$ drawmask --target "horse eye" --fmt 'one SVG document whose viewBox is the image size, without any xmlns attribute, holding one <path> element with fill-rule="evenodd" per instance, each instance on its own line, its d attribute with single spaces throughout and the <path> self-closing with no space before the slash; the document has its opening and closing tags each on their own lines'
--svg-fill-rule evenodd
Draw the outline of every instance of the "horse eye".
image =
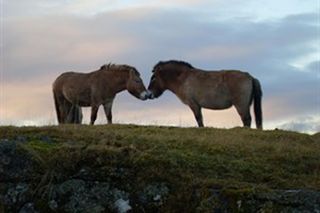
<svg viewBox="0 0 320 213">
<path fill-rule="evenodd" d="M 151 82 L 154 81 L 155 81 L 155 77 L 154 74 L 151 78 Z"/>
</svg>

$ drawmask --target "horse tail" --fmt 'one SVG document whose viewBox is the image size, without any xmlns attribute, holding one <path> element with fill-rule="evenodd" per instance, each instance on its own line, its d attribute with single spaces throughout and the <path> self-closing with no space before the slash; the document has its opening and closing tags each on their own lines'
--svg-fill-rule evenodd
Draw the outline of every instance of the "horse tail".
<svg viewBox="0 0 320 213">
<path fill-rule="evenodd" d="M 262 104 L 261 106 L 262 98 L 262 92 L 261 85 L 258 79 L 254 78 L 253 79 L 253 92 L 254 108 L 255 118 L 256 126 L 258 129 L 262 129 L 263 128 L 262 123 L 263 119 L 262 114 Z"/>
<path fill-rule="evenodd" d="M 56 112 L 59 125 L 61 123 L 62 123 L 61 113 L 60 110 L 60 106 L 58 98 L 58 96 L 55 90 L 53 88 L 54 101 Z"/>
</svg>

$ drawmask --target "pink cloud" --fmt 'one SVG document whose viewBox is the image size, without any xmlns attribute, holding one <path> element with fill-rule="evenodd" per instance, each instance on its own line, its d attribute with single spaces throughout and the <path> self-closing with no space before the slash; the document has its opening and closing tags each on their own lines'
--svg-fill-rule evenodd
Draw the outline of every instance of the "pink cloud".
<svg viewBox="0 0 320 213">
<path fill-rule="evenodd" d="M 51 84 L 48 79 L 42 79 L 40 78 L 35 81 L 17 82 L 13 82 L 9 83 L 3 82 L 1 84 L 1 88 L 3 92 L 1 99 L 0 106 L 0 110 L 1 124 L 15 124 L 19 121 L 27 120 L 52 119 L 53 111 L 53 100 L 51 92 Z"/>
</svg>

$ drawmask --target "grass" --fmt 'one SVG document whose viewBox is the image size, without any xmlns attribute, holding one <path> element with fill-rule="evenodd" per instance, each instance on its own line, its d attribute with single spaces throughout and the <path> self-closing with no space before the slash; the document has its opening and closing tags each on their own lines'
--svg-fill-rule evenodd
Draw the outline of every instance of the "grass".
<svg viewBox="0 0 320 213">
<path fill-rule="evenodd" d="M 279 130 L 265 131 L 243 128 L 226 129 L 200 128 L 153 127 L 129 125 L 99 125 L 95 126 L 77 125 L 63 125 L 65 126 L 31 127 L 0 127 L 0 138 L 14 140 L 23 138 L 26 142 L 20 145 L 22 149 L 32 154 L 42 167 L 47 171 L 53 171 L 56 175 L 56 181 L 64 180 L 79 172 L 80 168 L 91 168 L 96 172 L 95 177 L 98 181 L 113 180 L 116 184 L 129 185 L 134 182 L 133 188 L 138 188 L 150 182 L 165 182 L 169 184 L 172 193 L 168 199 L 169 206 L 173 201 L 176 208 L 193 208 L 189 205 L 201 205 L 209 196 L 213 188 L 225 189 L 225 194 L 233 194 L 235 189 L 245 194 L 252 190 L 293 189 L 307 189 L 320 190 L 320 141 L 319 134 L 311 135 Z M 196 188 L 199 200 L 186 206 L 186 202 L 192 200 Z M 125 173 L 121 176 L 111 172 L 118 168 L 125 168 Z"/>
</svg>

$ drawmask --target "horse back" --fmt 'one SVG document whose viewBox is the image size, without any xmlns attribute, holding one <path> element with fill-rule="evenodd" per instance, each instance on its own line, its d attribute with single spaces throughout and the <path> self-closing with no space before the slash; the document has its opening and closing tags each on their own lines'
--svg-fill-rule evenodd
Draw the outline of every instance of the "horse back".
<svg viewBox="0 0 320 213">
<path fill-rule="evenodd" d="M 246 100 L 251 97 L 252 85 L 252 77 L 246 72 L 235 70 L 208 71 L 197 70 L 196 71 L 190 72 L 188 77 L 187 77 L 183 87 L 184 94 L 181 96 L 184 98 L 183 102 L 187 103 L 189 99 L 195 100 L 200 105 L 206 108 L 217 109 L 224 109 L 229 107 L 236 102 L 239 97 L 246 96 Z"/>
<path fill-rule="evenodd" d="M 236 70 L 229 70 L 225 71 L 222 71 L 223 75 L 224 75 L 223 79 L 229 90 L 232 95 L 236 97 L 239 96 L 237 97 L 244 95 L 251 95 L 252 89 L 252 83 L 253 77 L 247 72 L 240 71 Z"/>
<path fill-rule="evenodd" d="M 54 83 L 55 88 L 56 87 L 62 86 L 82 87 L 84 87 L 97 82 L 93 82 L 99 80 L 99 77 L 97 76 L 98 72 L 83 73 L 70 71 L 68 72 L 63 73 L 59 76 L 58 76 Z"/>
<path fill-rule="evenodd" d="M 197 88 L 201 88 L 202 90 L 206 90 L 209 88 L 214 88 L 218 89 L 218 88 L 231 90 L 238 89 L 244 84 L 248 84 L 248 83 L 252 84 L 252 77 L 249 73 L 241 71 L 236 70 L 232 70 L 210 71 L 204 71 L 200 70 L 198 71 L 190 72 L 189 76 L 185 82 L 190 85 L 187 86 L 193 87 L 193 89 Z"/>
</svg>

